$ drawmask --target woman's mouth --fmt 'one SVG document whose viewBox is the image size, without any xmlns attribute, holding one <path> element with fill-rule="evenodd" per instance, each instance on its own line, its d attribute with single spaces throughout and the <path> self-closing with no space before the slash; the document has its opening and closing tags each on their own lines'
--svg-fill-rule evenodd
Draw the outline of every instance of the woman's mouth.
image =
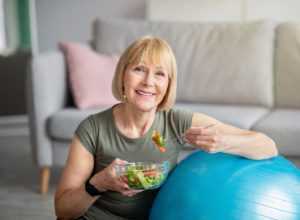
<svg viewBox="0 0 300 220">
<path fill-rule="evenodd" d="M 139 95 L 146 96 L 150 97 L 155 95 L 155 93 L 145 91 L 139 90 L 134 91 Z"/>
</svg>

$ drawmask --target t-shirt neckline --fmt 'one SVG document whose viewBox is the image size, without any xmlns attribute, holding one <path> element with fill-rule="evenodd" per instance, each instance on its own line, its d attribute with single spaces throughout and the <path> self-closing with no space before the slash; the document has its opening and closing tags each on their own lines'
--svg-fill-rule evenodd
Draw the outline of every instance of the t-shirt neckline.
<svg viewBox="0 0 300 220">
<path fill-rule="evenodd" d="M 116 124 L 115 119 L 113 115 L 113 108 L 114 107 L 110 108 L 110 116 L 112 120 L 110 120 L 114 123 L 112 123 L 113 129 L 117 132 L 120 137 L 122 137 L 126 140 L 131 141 L 144 141 L 153 131 L 157 125 L 158 121 L 158 111 L 156 111 L 154 120 L 150 128 L 145 134 L 140 137 L 135 138 L 131 138 L 122 133 L 119 129 Z"/>
</svg>

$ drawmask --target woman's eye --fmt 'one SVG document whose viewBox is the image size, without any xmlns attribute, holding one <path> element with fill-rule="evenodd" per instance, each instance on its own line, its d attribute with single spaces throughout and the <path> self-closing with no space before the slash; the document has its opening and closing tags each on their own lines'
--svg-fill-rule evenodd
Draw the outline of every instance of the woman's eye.
<svg viewBox="0 0 300 220">
<path fill-rule="evenodd" d="M 160 77 L 165 77 L 165 73 L 163 72 L 157 72 L 156 75 L 158 75 Z"/>
<path fill-rule="evenodd" d="M 139 67 L 136 67 L 134 70 L 137 72 L 144 72 L 143 68 Z"/>
</svg>

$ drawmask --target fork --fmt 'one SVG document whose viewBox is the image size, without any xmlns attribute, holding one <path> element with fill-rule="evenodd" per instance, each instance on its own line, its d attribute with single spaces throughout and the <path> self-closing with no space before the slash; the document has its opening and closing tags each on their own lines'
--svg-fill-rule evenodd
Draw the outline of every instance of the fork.
<svg viewBox="0 0 300 220">
<path fill-rule="evenodd" d="M 169 142 L 173 142 L 179 140 L 181 144 L 185 143 L 187 142 L 183 139 L 182 138 L 183 134 L 182 133 L 181 137 L 177 137 L 172 139 L 165 140 L 165 143 Z M 212 124 L 211 124 L 207 126 L 204 127 L 204 129 L 210 128 L 211 127 L 215 125 L 215 123 L 214 123 Z"/>
</svg>

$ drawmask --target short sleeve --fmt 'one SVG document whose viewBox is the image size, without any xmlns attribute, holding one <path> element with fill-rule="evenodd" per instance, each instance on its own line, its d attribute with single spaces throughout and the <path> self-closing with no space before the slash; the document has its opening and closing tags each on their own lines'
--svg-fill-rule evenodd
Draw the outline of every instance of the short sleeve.
<svg viewBox="0 0 300 220">
<path fill-rule="evenodd" d="M 75 131 L 75 135 L 83 145 L 91 154 L 95 155 L 96 153 L 96 143 L 97 137 L 96 135 L 97 133 L 96 123 L 94 123 L 93 118 L 94 117 L 90 116 L 89 117 L 83 120 L 79 125 Z"/>
<path fill-rule="evenodd" d="M 193 112 L 188 111 L 181 109 L 172 108 L 168 114 L 169 120 L 171 123 L 171 125 L 173 128 L 177 133 L 177 135 L 181 135 L 182 134 L 190 127 L 192 122 Z"/>
</svg>

